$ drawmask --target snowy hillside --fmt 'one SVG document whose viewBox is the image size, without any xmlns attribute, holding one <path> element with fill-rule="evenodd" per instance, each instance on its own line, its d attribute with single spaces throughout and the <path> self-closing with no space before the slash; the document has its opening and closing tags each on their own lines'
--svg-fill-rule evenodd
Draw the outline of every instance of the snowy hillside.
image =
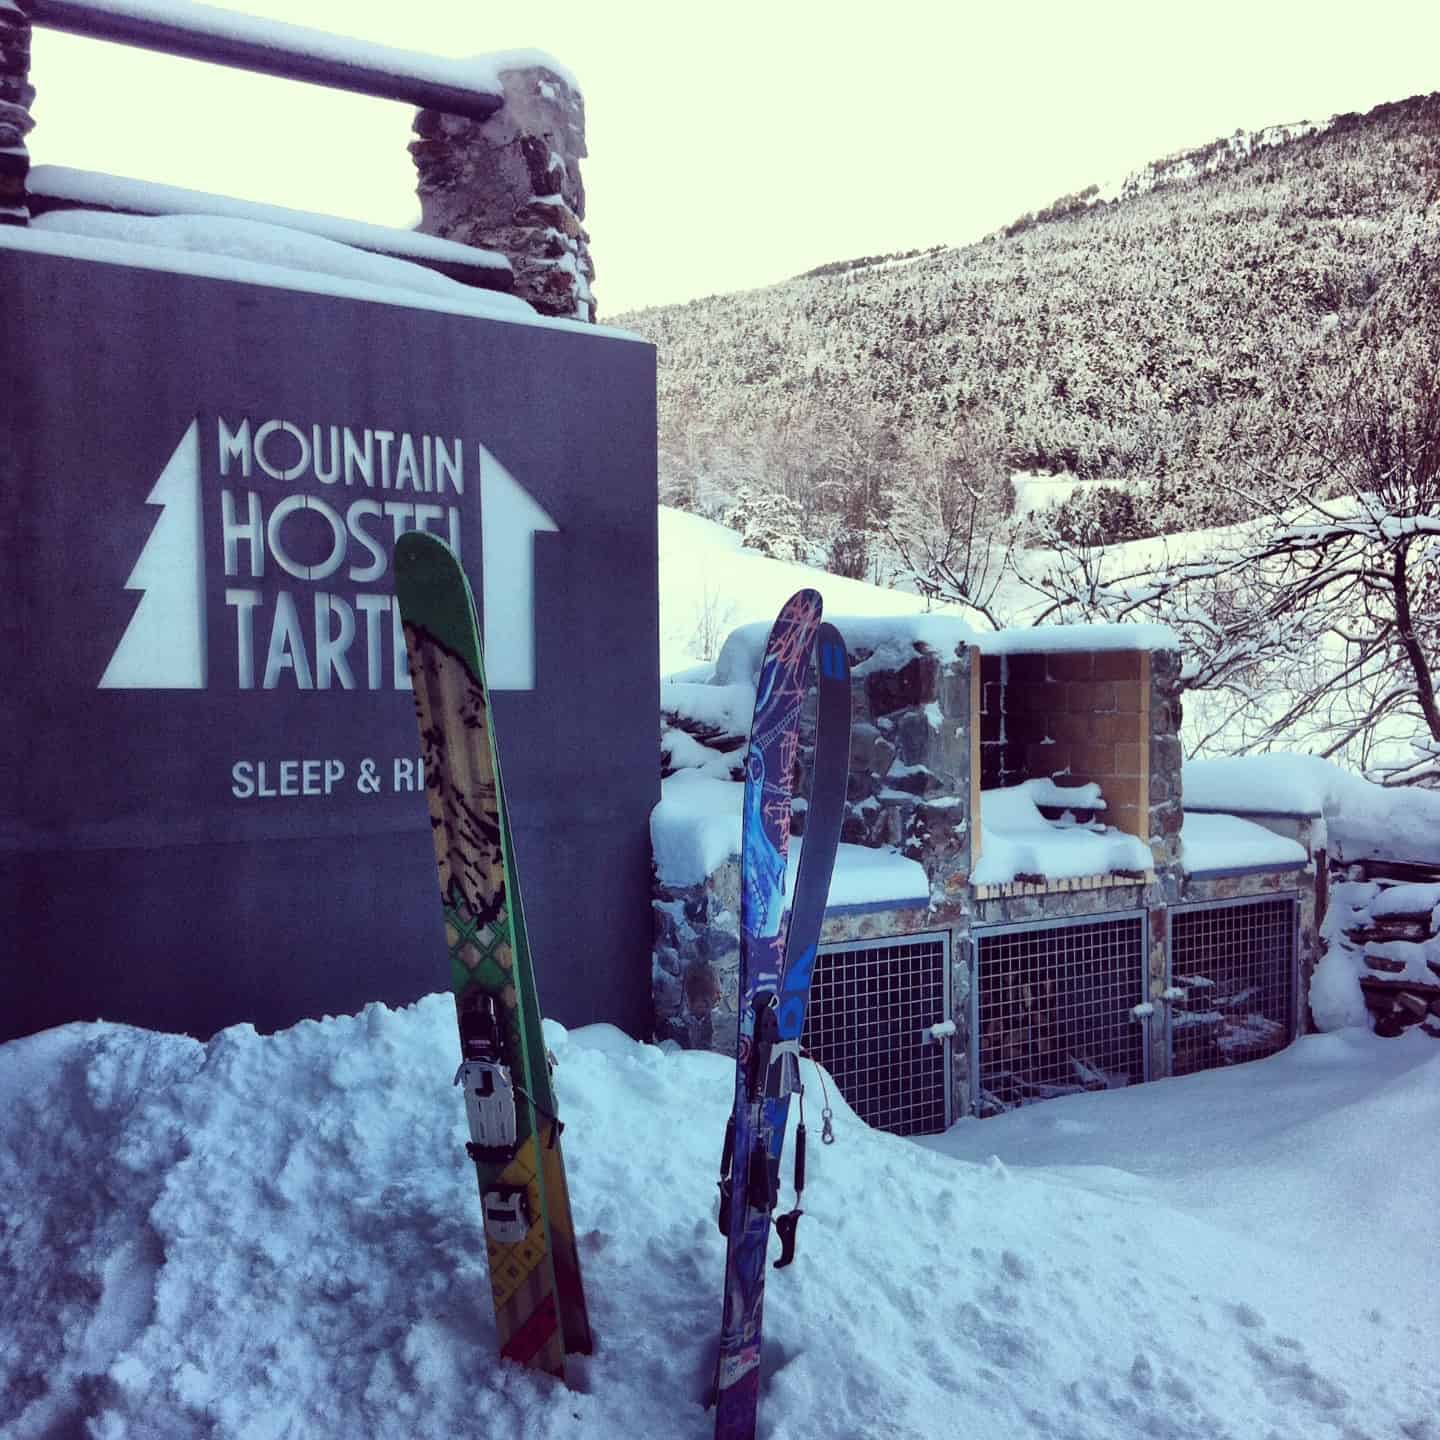
<svg viewBox="0 0 1440 1440">
<path fill-rule="evenodd" d="M 819 569 L 776 560 L 744 546 L 735 530 L 683 511 L 662 505 L 659 512 L 660 610 L 660 672 L 663 678 L 694 664 L 713 661 L 729 632 L 743 624 L 773 620 L 782 603 L 799 588 L 809 586 L 820 590 L 830 614 L 901 615 L 919 613 L 926 608 L 921 596 L 839 577 Z"/>
<path fill-rule="evenodd" d="M 656 342 L 659 354 L 662 493 L 669 502 L 711 513 L 717 497 L 747 484 L 780 490 L 805 504 L 813 537 L 854 553 L 855 532 L 880 520 L 895 482 L 922 474 L 967 425 L 989 432 L 1007 470 L 1123 480 L 1144 488 L 1145 516 L 1165 531 L 1214 521 L 1255 470 L 1297 472 L 1331 389 L 1344 373 L 1355 325 L 1407 266 L 1411 223 L 1428 205 L 1440 148 L 1440 94 L 1414 97 L 1315 127 L 1282 126 L 1157 161 L 1108 205 L 1078 195 L 968 248 L 835 264 L 767 288 L 626 314 L 614 320 Z"/>
<path fill-rule="evenodd" d="M 66 1436 L 241 1440 L 467 1435 L 701 1440 L 714 1423 L 699 1402 L 713 1364 L 724 1244 L 713 1223 L 715 1166 L 731 1093 L 732 1063 L 714 1054 L 665 1052 L 600 1027 L 569 1034 L 549 1026 L 598 1350 L 574 1365 L 575 1391 L 497 1361 L 474 1182 L 463 1154 L 463 1113 L 451 1086 L 456 1028 L 447 996 L 400 1011 L 378 1008 L 263 1038 L 241 1026 L 207 1044 L 108 1025 L 77 1025 L 0 1047 L 0 1431 L 11 1440 Z M 1215 1439 L 1219 1437 L 1433 1437 L 1440 1406 L 1426 1323 L 1439 1285 L 1431 1147 L 1394 1141 L 1434 1133 L 1440 1118 L 1440 1051 L 1421 1035 L 1386 1043 L 1357 1031 L 1311 1038 L 1261 1065 L 1061 1102 L 959 1127 L 925 1146 L 867 1130 L 840 1104 L 833 1147 L 813 1145 L 798 1262 L 769 1280 L 761 1435 L 789 1440 L 944 1440 L 944 1436 Z"/>
</svg>

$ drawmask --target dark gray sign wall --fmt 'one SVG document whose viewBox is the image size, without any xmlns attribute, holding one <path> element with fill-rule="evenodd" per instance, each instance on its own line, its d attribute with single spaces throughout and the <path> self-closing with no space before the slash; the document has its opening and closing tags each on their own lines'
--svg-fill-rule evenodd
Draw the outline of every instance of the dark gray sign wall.
<svg viewBox="0 0 1440 1440">
<path fill-rule="evenodd" d="M 410 693 L 390 601 L 391 545 L 415 524 L 456 541 L 485 611 L 499 737 L 545 1011 L 568 1025 L 604 1018 L 638 1034 L 648 1025 L 649 812 L 659 794 L 654 350 L 615 338 L 0 249 L 0 561 L 9 611 L 0 635 L 4 727 L 0 737 L 0 904 L 4 904 L 0 1040 L 73 1019 L 104 1018 L 203 1035 L 243 1019 L 264 1028 L 445 989 L 448 979 Z"/>
</svg>

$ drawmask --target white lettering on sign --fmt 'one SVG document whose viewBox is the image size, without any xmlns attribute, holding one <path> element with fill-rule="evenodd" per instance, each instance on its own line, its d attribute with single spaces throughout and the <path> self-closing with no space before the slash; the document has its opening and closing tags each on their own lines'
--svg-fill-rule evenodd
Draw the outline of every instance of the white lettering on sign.
<svg viewBox="0 0 1440 1440">
<path fill-rule="evenodd" d="M 287 419 L 218 419 L 214 455 L 224 484 L 218 496 L 219 556 L 235 640 L 235 686 L 241 690 L 409 689 L 408 667 L 399 616 L 388 592 L 347 587 L 384 585 L 394 541 L 412 529 L 439 535 L 460 555 L 466 477 L 462 441 L 406 431 L 299 424 Z M 101 688 L 206 688 L 209 683 L 199 421 L 190 425 L 146 500 L 161 511 L 126 583 L 142 597 L 100 681 Z M 489 684 L 496 689 L 533 690 L 536 674 L 534 536 L 559 527 L 487 447 L 479 445 L 484 620 Z M 333 489 L 329 497 L 301 488 L 307 484 L 362 491 L 348 500 Z M 269 596 L 255 584 L 269 575 L 283 586 Z M 381 498 L 375 492 L 413 492 L 412 498 Z"/>
<path fill-rule="evenodd" d="M 307 759 L 236 761 L 231 770 L 231 792 L 238 799 L 264 799 L 330 795 L 345 778 L 346 766 L 338 759 Z"/>
<path fill-rule="evenodd" d="M 366 796 L 382 793 L 385 775 L 380 762 L 365 756 L 351 769 L 339 758 L 290 758 L 234 761 L 230 771 L 230 790 L 234 798 L 242 800 L 263 800 L 330 796 L 338 791 Z M 391 768 L 391 788 L 393 793 L 424 791 L 425 787 L 423 761 L 418 757 L 394 757 Z"/>
</svg>

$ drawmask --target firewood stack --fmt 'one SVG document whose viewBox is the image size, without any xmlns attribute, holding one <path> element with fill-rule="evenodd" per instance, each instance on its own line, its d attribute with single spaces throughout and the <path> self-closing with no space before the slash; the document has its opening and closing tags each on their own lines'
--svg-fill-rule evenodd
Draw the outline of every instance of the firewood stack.
<svg viewBox="0 0 1440 1440">
<path fill-rule="evenodd" d="M 1377 884 L 1376 892 L 1366 908 L 1359 911 L 1344 932 L 1345 939 L 1359 951 L 1366 971 L 1359 980 L 1377 1034 L 1391 1038 L 1418 1024 L 1424 1032 L 1440 1040 L 1440 872 L 1422 878 L 1414 867 L 1385 867 L 1371 865 L 1363 877 Z"/>
</svg>

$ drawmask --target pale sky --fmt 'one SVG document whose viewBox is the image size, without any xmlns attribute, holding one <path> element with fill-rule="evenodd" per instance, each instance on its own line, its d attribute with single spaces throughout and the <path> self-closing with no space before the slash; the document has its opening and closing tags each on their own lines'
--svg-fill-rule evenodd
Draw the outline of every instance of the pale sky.
<svg viewBox="0 0 1440 1440">
<path fill-rule="evenodd" d="M 1116 181 L 1151 160 L 1232 132 L 1366 108 L 1440 87 L 1440 0 L 1151 0 L 1147 3 L 968 3 L 733 0 L 702 6 L 690 0 L 544 0 L 510 7 L 448 0 L 253 0 L 224 7 L 449 57 L 529 46 L 549 51 L 577 74 L 586 96 L 590 156 L 583 168 L 601 319 L 627 309 L 769 284 L 828 261 L 931 245 L 967 243 L 1086 184 Z M 419 218 L 409 155 L 410 108 L 36 29 L 31 79 L 38 91 L 32 161 L 65 164 L 406 227 Z"/>
</svg>

